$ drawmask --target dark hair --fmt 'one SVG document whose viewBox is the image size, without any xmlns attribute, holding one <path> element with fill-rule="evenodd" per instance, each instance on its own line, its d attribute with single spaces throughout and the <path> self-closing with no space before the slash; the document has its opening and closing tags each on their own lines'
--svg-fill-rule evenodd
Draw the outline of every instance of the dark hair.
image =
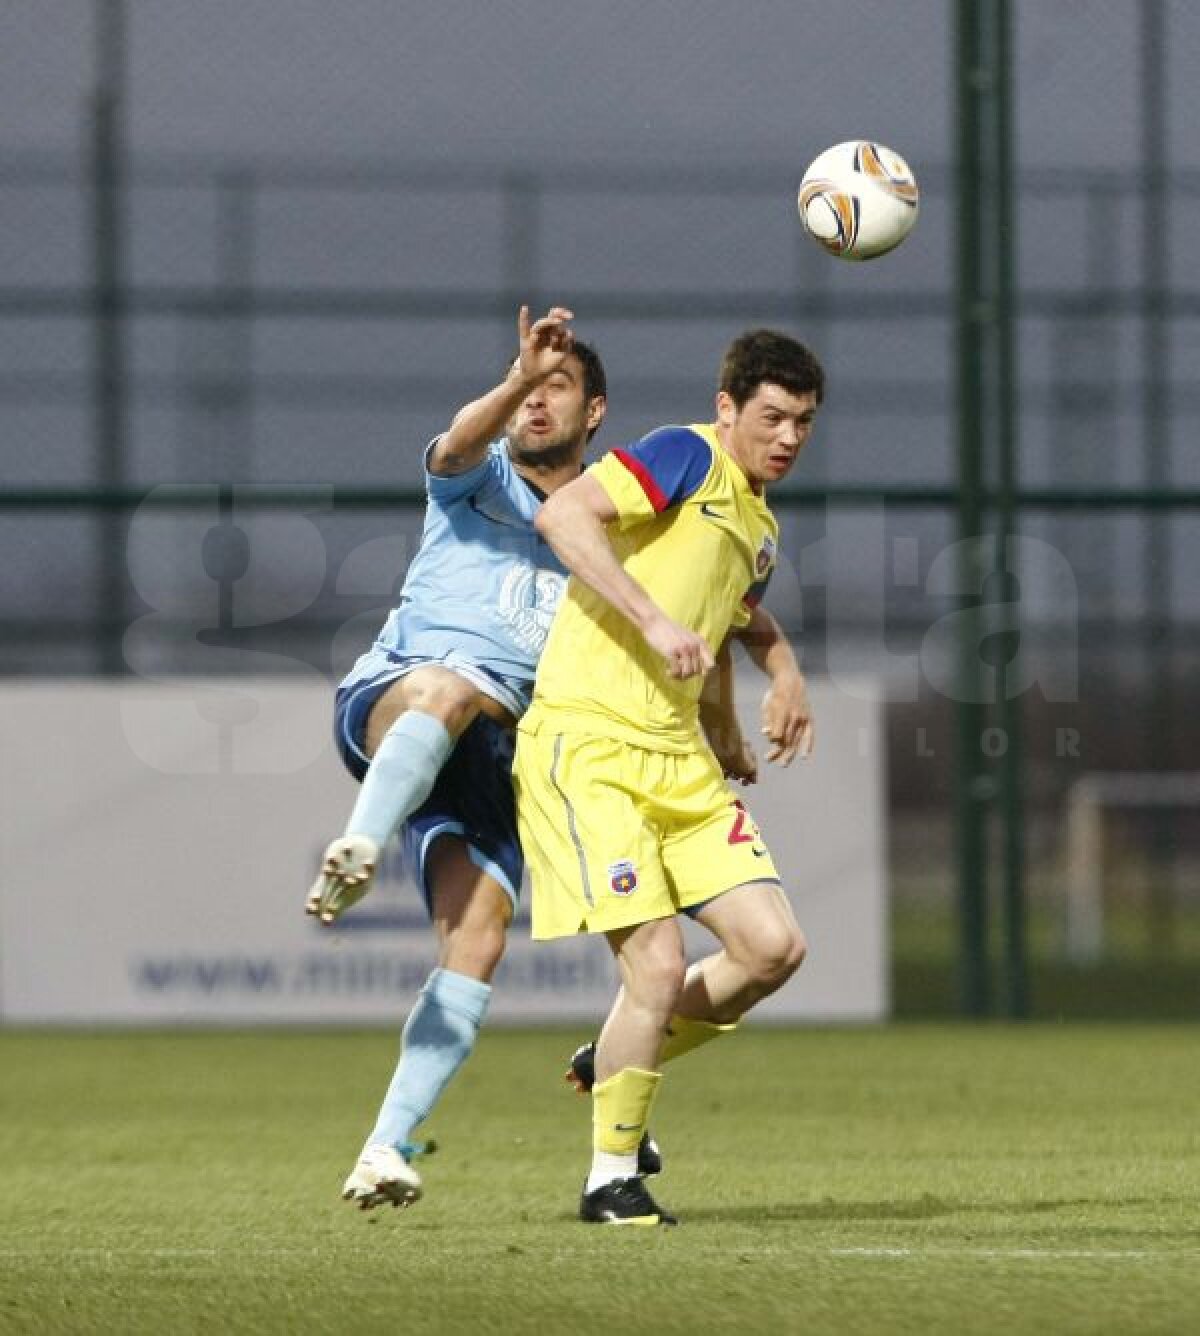
<svg viewBox="0 0 1200 1336">
<path fill-rule="evenodd" d="M 743 332 L 726 350 L 721 362 L 718 389 L 729 394 L 739 410 L 762 383 L 776 384 L 796 396 L 814 392 L 817 404 L 822 402 L 824 394 L 824 372 L 815 355 L 805 346 L 789 336 L 769 329 L 757 329 Z"/>
<path fill-rule="evenodd" d="M 607 397 L 607 383 L 605 369 L 597 352 L 588 344 L 576 338 L 573 344 L 573 352 L 580 362 L 583 372 L 583 385 L 585 402 L 595 397 Z"/>
</svg>

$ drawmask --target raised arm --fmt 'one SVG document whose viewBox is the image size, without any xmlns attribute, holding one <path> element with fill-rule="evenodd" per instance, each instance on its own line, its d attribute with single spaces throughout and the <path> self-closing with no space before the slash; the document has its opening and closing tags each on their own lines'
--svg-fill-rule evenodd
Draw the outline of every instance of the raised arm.
<svg viewBox="0 0 1200 1336">
<path fill-rule="evenodd" d="M 461 408 L 428 457 L 429 471 L 438 476 L 451 476 L 469 471 L 483 460 L 489 443 L 501 433 L 525 397 L 564 363 L 573 348 L 573 335 L 567 323 L 574 317 L 571 311 L 561 307 L 552 307 L 544 317 L 531 325 L 529 307 L 521 306 L 518 316 L 519 354 L 503 381 L 485 394 Z"/>
<path fill-rule="evenodd" d="M 755 607 L 748 624 L 736 633 L 755 665 L 771 679 L 771 685 L 764 697 L 761 709 L 762 731 L 771 745 L 766 759 L 788 765 L 797 756 L 806 757 L 811 754 L 814 738 L 813 724 L 804 675 L 787 638 L 777 620 L 763 608 Z"/>
<path fill-rule="evenodd" d="M 714 665 L 714 656 L 704 638 L 669 618 L 640 585 L 622 567 L 607 536 L 604 526 L 617 518 L 617 509 L 603 487 L 586 473 L 553 493 L 540 508 L 535 520 L 536 527 L 569 570 L 615 608 L 637 628 L 650 646 L 665 659 L 671 677 L 682 679 L 708 672 Z"/>
</svg>

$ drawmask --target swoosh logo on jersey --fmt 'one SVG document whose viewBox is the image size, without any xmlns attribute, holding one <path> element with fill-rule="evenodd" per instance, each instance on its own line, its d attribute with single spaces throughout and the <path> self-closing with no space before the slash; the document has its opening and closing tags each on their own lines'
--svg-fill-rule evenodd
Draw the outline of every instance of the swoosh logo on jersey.
<svg viewBox="0 0 1200 1336">
<path fill-rule="evenodd" d="M 712 506 L 708 503 L 701 503 L 700 508 L 701 513 L 709 518 L 721 521 L 729 519 L 726 513 Z"/>
</svg>

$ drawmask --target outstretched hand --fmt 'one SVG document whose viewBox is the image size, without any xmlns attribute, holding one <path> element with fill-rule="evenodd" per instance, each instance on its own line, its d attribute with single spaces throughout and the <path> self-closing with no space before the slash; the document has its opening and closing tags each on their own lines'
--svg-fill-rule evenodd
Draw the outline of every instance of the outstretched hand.
<svg viewBox="0 0 1200 1336">
<path fill-rule="evenodd" d="M 531 324 L 529 307 L 522 304 L 518 316 L 519 352 L 517 363 L 522 376 L 531 380 L 540 380 L 550 375 L 562 365 L 573 349 L 574 335 L 567 322 L 575 318 L 570 310 L 559 306 L 551 307 L 545 316 Z"/>
</svg>

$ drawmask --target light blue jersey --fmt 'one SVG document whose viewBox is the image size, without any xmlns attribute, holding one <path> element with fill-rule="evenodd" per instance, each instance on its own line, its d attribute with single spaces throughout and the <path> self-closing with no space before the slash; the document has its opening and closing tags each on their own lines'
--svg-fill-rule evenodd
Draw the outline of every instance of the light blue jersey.
<svg viewBox="0 0 1200 1336">
<path fill-rule="evenodd" d="M 399 604 L 389 616 L 370 652 L 362 656 L 341 684 L 342 688 L 402 675 L 420 662 L 437 661 L 457 670 L 518 715 L 527 707 L 538 660 L 566 580 L 566 569 L 533 527 L 540 496 L 513 468 L 505 439 L 491 443 L 484 461 L 467 472 L 445 478 L 426 472 L 428 502 L 421 545 L 408 571 Z"/>
</svg>

